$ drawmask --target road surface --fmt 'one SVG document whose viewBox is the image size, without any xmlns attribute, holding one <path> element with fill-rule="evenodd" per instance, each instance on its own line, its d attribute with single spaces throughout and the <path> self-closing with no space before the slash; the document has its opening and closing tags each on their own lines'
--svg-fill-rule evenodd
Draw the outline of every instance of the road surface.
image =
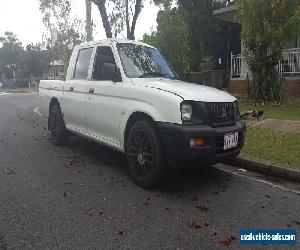
<svg viewBox="0 0 300 250">
<path fill-rule="evenodd" d="M 187 171 L 173 172 L 168 178 L 168 183 L 164 187 L 151 191 L 140 188 L 133 184 L 128 174 L 125 158 L 122 154 L 77 137 L 71 138 L 70 144 L 65 147 L 56 147 L 49 140 L 46 120 L 33 111 L 38 104 L 38 94 L 1 94 L 0 99 L 0 249 L 119 249 L 213 249 L 226 247 L 233 249 L 242 248 L 238 239 L 240 229 L 284 229 L 295 228 L 299 233 L 300 227 L 295 221 L 300 221 L 300 185 L 280 180 L 271 180 L 254 173 L 240 171 L 233 167 L 220 164 L 210 171 L 204 171 L 197 175 Z"/>
</svg>

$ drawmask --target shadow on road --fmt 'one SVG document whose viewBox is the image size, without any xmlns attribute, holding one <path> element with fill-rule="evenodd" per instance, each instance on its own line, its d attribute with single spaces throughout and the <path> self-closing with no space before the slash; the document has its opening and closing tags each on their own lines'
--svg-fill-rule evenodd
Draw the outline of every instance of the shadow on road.
<svg viewBox="0 0 300 250">
<path fill-rule="evenodd" d="M 213 194 L 216 194 L 226 192 L 227 185 L 230 180 L 231 175 L 223 172 L 213 167 L 209 168 L 203 168 L 195 166 L 189 166 L 176 170 L 169 169 L 169 172 L 165 184 L 153 191 L 167 193 L 173 195 L 180 195 L 184 193 L 193 193 L 196 191 L 203 193 L 213 189 Z M 93 142 L 89 141 L 78 136 L 71 136 L 69 145 L 67 147 L 80 156 L 89 157 L 92 163 L 99 165 L 104 165 L 124 176 L 129 176 L 129 173 L 126 160 L 126 156 L 122 153 Z M 216 186 L 218 187 L 216 191 Z"/>
</svg>

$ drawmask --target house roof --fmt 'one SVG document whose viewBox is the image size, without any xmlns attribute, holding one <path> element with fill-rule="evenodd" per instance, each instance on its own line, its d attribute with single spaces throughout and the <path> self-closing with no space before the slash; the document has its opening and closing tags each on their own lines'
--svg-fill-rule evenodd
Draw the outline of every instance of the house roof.
<svg viewBox="0 0 300 250">
<path fill-rule="evenodd" d="M 213 16 L 218 19 L 229 22 L 238 23 L 239 23 L 238 19 L 237 18 L 237 7 L 234 5 L 230 6 L 229 6 L 219 9 L 218 9 L 213 12 Z"/>
</svg>

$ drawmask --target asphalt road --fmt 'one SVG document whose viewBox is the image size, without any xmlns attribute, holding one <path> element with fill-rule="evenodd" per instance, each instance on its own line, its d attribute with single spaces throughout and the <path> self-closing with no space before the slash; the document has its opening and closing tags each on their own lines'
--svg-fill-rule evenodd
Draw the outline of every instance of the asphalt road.
<svg viewBox="0 0 300 250">
<path fill-rule="evenodd" d="M 195 249 L 242 248 L 238 239 L 240 229 L 282 229 L 295 228 L 300 232 L 300 226 L 294 222 L 300 220 L 300 185 L 279 180 L 271 180 L 254 173 L 239 171 L 230 166 L 220 165 L 213 169 L 196 175 L 190 171 L 171 173 L 166 186 L 156 190 L 148 191 L 135 186 L 128 175 L 124 155 L 78 137 L 73 137 L 68 147 L 56 147 L 50 142 L 45 119 L 34 113 L 33 109 L 38 103 L 37 94 L 14 94 L 4 95 L 0 93 L 0 249 L 113 249 L 117 248 L 128 249 Z"/>
</svg>

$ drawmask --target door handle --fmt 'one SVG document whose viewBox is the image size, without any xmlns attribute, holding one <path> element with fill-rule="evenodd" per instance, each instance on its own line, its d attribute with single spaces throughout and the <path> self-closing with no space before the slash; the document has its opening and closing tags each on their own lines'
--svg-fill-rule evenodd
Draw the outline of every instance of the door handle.
<svg viewBox="0 0 300 250">
<path fill-rule="evenodd" d="M 73 92 L 74 90 L 74 88 L 72 87 L 70 87 L 70 91 Z"/>
<path fill-rule="evenodd" d="M 94 89 L 92 88 L 90 88 L 89 91 L 89 93 L 94 93 Z"/>
</svg>

